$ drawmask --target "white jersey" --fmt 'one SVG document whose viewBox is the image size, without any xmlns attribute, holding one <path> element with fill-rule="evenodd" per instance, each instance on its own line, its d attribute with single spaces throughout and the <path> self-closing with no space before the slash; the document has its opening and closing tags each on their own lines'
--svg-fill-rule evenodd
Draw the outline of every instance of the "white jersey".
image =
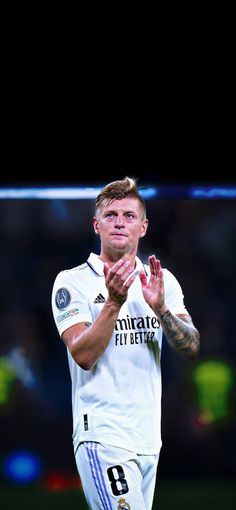
<svg viewBox="0 0 236 510">
<path fill-rule="evenodd" d="M 72 385 L 73 443 L 75 452 L 81 441 L 94 441 L 121 447 L 139 454 L 157 454 L 161 447 L 161 373 L 160 360 L 162 341 L 162 330 L 159 320 L 144 299 L 138 272 L 143 268 L 149 275 L 149 265 L 143 265 L 140 259 L 136 256 L 135 279 L 128 291 L 128 298 L 121 308 L 109 343 L 104 353 L 97 362 L 93 369 L 87 371 L 78 366 L 67 349 Z M 96 254 L 91 253 L 86 263 L 74 268 L 62 271 L 56 276 L 52 293 L 52 309 L 55 322 L 60 335 L 71 326 L 81 322 L 93 323 L 103 307 L 108 295 L 103 270 L 103 263 Z M 182 290 L 177 280 L 171 272 L 164 268 L 165 298 L 167 306 L 173 314 L 187 313 L 184 303 Z"/>
</svg>

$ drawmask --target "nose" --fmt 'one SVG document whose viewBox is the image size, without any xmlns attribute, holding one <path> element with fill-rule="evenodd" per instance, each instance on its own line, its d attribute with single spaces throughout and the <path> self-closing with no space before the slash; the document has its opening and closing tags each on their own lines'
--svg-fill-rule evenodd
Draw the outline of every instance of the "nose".
<svg viewBox="0 0 236 510">
<path fill-rule="evenodd" d="M 120 214 L 116 216 L 115 225 L 116 227 L 121 228 L 124 226 L 124 219 L 122 214 Z"/>
</svg>

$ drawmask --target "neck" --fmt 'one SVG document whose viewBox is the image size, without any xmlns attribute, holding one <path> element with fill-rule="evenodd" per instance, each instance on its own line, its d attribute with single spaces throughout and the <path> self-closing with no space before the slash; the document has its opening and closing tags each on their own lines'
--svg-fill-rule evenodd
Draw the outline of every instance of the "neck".
<svg viewBox="0 0 236 510">
<path fill-rule="evenodd" d="M 112 267 L 117 261 L 121 259 L 126 260 L 133 262 L 135 268 L 135 261 L 136 253 L 131 254 L 131 253 L 118 252 L 106 253 L 102 251 L 99 257 L 101 260 L 109 265 L 109 267 Z"/>
</svg>

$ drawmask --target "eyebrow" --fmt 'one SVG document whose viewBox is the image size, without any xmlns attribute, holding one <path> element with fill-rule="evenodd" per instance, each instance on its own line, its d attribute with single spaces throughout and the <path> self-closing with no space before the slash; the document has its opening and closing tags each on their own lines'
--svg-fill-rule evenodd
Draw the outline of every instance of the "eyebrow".
<svg viewBox="0 0 236 510">
<path fill-rule="evenodd" d="M 119 209 L 119 211 L 115 209 L 107 209 L 103 210 L 103 213 L 113 213 L 122 212 L 124 214 L 133 213 L 131 214 L 136 214 L 136 211 L 134 210 L 122 210 L 120 211 Z"/>
</svg>

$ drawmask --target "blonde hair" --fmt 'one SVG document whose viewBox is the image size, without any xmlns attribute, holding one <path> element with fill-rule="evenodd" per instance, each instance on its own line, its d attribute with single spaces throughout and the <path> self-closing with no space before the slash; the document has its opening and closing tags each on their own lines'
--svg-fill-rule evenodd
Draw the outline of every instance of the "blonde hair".
<svg viewBox="0 0 236 510">
<path fill-rule="evenodd" d="M 121 180 L 114 181 L 107 184 L 97 196 L 96 201 L 95 207 L 96 213 L 104 204 L 108 204 L 116 200 L 120 200 L 130 196 L 137 199 L 139 202 L 143 211 L 143 217 L 146 218 L 146 205 L 144 200 L 140 194 L 138 189 L 136 180 L 133 178 L 127 176 Z"/>
</svg>

